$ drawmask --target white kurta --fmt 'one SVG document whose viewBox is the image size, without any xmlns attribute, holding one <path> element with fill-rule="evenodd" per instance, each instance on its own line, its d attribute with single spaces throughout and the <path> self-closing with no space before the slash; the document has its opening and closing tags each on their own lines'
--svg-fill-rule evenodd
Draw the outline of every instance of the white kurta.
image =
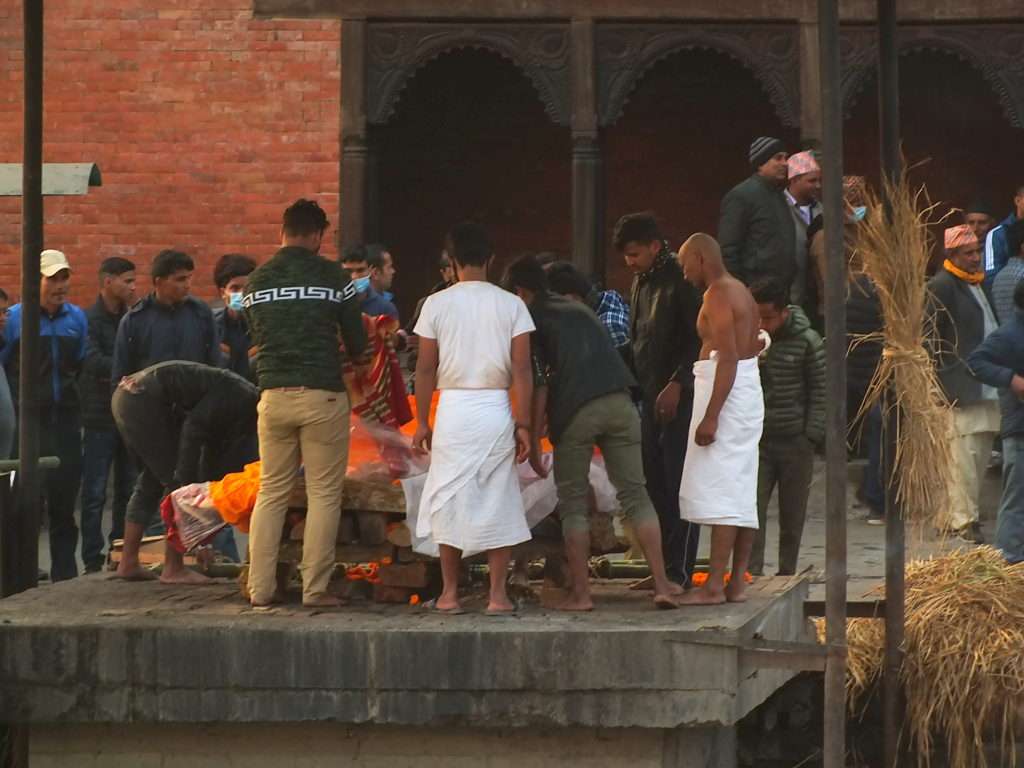
<svg viewBox="0 0 1024 768">
<path fill-rule="evenodd" d="M 441 392 L 436 415 L 429 471 L 420 501 L 416 526 L 416 536 L 462 550 L 465 556 L 487 550 L 515 545 L 531 539 L 515 462 L 514 424 L 507 390 L 448 389 Z"/>
<path fill-rule="evenodd" d="M 764 404 L 757 359 L 742 360 L 738 362 L 735 382 L 721 411 L 715 441 L 707 447 L 695 445 L 695 432 L 705 415 L 713 390 L 717 360 L 714 351 L 710 359 L 696 362 L 694 366 L 694 402 L 687 450 L 679 493 L 681 518 L 691 522 L 706 525 L 723 525 L 757 529 L 757 482 L 759 458 L 759 445 L 764 421 Z"/>
</svg>

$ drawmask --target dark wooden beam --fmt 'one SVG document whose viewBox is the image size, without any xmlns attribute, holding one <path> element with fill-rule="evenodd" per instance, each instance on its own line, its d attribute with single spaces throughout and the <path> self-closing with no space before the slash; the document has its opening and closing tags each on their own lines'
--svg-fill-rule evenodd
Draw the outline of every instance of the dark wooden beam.
<svg viewBox="0 0 1024 768">
<path fill-rule="evenodd" d="M 483 20 L 540 19 L 688 20 L 711 21 L 789 21 L 814 19 L 814 0 L 252 0 L 256 17 L 301 18 L 429 19 L 479 19 Z M 1021 19 L 1020 0 L 900 0 L 899 19 L 908 22 L 979 21 L 1009 21 Z M 844 0 L 842 18 L 848 22 L 873 22 L 876 18 L 875 0 Z"/>
<path fill-rule="evenodd" d="M 602 161 L 598 129 L 595 61 L 595 33 L 593 20 L 573 20 L 571 27 L 572 56 L 571 60 L 572 106 L 571 128 L 572 142 L 572 219 L 573 229 L 572 260 L 588 277 L 597 274 L 604 280 L 603 250 L 601 240 L 601 216 L 603 209 L 602 182 Z"/>
<path fill-rule="evenodd" d="M 366 63 L 366 22 L 362 20 L 347 20 L 342 24 L 341 47 L 341 142 L 342 150 L 340 168 L 340 221 L 339 244 L 342 248 L 365 241 L 368 212 L 369 176 L 371 169 L 367 132 L 365 67 Z"/>
</svg>

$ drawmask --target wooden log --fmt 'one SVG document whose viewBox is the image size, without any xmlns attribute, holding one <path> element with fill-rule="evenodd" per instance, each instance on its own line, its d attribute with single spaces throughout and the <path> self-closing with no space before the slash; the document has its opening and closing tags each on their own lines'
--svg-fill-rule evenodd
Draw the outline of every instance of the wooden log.
<svg viewBox="0 0 1024 768">
<path fill-rule="evenodd" d="M 386 558 L 395 558 L 395 551 L 393 546 L 388 543 L 369 546 L 361 544 L 349 544 L 337 545 L 335 551 L 335 562 L 352 564 L 359 563 L 380 562 Z M 302 561 L 302 542 L 286 541 L 281 544 L 278 557 L 279 562 L 298 563 Z"/>
<path fill-rule="evenodd" d="M 386 482 L 347 478 L 344 484 L 342 506 L 343 510 L 365 510 L 405 516 L 405 497 L 401 486 Z M 289 507 L 304 509 L 308 507 L 304 479 L 299 478 L 290 498 Z"/>
<path fill-rule="evenodd" d="M 358 541 L 365 546 L 379 545 L 387 542 L 387 534 L 388 520 L 386 516 L 375 512 L 362 511 L 355 513 L 358 527 Z"/>
<path fill-rule="evenodd" d="M 412 589 L 422 589 L 428 587 L 432 581 L 439 575 L 439 565 L 435 563 L 419 562 L 406 564 L 394 564 L 382 566 L 377 572 L 382 584 L 387 586 L 402 587 Z"/>
<path fill-rule="evenodd" d="M 411 597 L 417 590 L 396 586 L 391 586 L 380 583 L 374 584 L 373 597 L 376 602 L 400 604 L 408 604 Z"/>
</svg>

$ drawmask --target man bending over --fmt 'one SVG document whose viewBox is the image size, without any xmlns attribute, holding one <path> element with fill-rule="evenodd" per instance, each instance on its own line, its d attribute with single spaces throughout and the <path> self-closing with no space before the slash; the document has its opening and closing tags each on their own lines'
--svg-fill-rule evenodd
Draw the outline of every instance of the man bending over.
<svg viewBox="0 0 1024 768">
<path fill-rule="evenodd" d="M 678 257 L 686 279 L 705 293 L 697 327 L 702 343 L 700 358 L 695 364 L 694 407 L 689 433 L 689 444 L 680 487 L 680 516 L 692 523 L 712 526 L 710 567 L 707 583 L 679 598 L 683 604 L 714 604 L 745 601 L 744 577 L 758 525 L 756 491 L 760 440 L 765 413 L 757 360 L 760 349 L 758 308 L 748 289 L 726 271 L 718 243 L 707 234 L 697 233 L 681 246 Z M 724 584 L 731 553 L 732 575 L 728 587 Z"/>
</svg>

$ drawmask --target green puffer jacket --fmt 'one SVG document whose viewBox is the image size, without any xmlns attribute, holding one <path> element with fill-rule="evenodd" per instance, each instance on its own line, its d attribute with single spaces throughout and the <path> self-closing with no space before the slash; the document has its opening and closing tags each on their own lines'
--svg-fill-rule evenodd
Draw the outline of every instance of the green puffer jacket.
<svg viewBox="0 0 1024 768">
<path fill-rule="evenodd" d="M 347 353 L 354 358 L 359 357 L 367 345 L 360 304 L 348 273 L 339 264 L 299 247 L 285 247 L 251 274 L 243 300 L 253 343 L 260 349 L 256 363 L 260 390 L 287 387 L 301 387 L 339 392 L 346 391 L 342 379 L 342 357 L 338 344 L 339 328 Z"/>
<path fill-rule="evenodd" d="M 764 437 L 771 439 L 803 435 L 815 444 L 823 444 L 825 437 L 825 410 L 826 394 L 825 371 L 825 352 L 822 339 L 811 327 L 807 316 L 799 306 L 790 305 L 788 321 L 776 332 L 769 350 L 762 359 L 760 368 L 765 400 Z"/>
</svg>

